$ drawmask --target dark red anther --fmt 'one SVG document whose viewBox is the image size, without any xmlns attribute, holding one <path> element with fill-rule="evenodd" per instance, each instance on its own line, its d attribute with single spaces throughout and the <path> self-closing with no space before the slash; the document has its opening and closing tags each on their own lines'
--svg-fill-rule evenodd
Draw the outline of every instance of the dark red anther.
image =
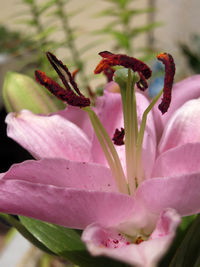
<svg viewBox="0 0 200 267">
<path fill-rule="evenodd" d="M 69 105 L 81 107 L 85 107 L 90 105 L 90 99 L 85 97 L 84 96 L 80 91 L 73 77 L 66 66 L 60 61 L 56 58 L 56 56 L 49 52 L 46 53 L 46 54 L 49 61 L 61 79 L 66 89 L 62 88 L 59 84 L 52 80 L 51 78 L 47 77 L 45 73 L 40 71 L 35 71 L 35 75 L 36 79 L 40 84 L 44 86 L 53 94 L 58 98 L 68 103 Z"/>
<path fill-rule="evenodd" d="M 113 81 L 113 78 L 115 70 L 114 69 L 110 67 L 110 68 L 105 69 L 103 72 L 107 79 L 107 82 L 109 82 Z"/>
<path fill-rule="evenodd" d="M 89 99 L 84 97 L 85 96 L 80 96 L 76 94 L 71 90 L 66 90 L 63 88 L 57 83 L 47 76 L 46 75 L 45 73 L 38 70 L 39 71 L 35 71 L 35 77 L 37 82 L 44 86 L 54 95 L 61 100 L 67 102 L 69 105 L 81 107 L 85 107 L 90 105 L 90 101 Z"/>
<path fill-rule="evenodd" d="M 114 135 L 112 139 L 114 142 L 114 144 L 119 146 L 124 145 L 124 137 L 125 133 L 124 128 L 121 128 L 121 130 L 116 129 Z"/>
<path fill-rule="evenodd" d="M 62 61 L 58 60 L 55 55 L 49 52 L 47 52 L 46 55 L 48 59 L 52 66 L 55 70 L 59 76 L 67 90 L 71 90 L 70 85 L 69 87 L 69 83 L 77 93 L 77 94 L 81 96 L 82 95 L 76 83 L 72 77 L 72 76 L 67 67 L 67 66 L 62 63 Z"/>
<path fill-rule="evenodd" d="M 169 107 L 171 100 L 171 95 L 172 87 L 174 79 L 175 71 L 175 66 L 173 58 L 170 54 L 164 53 L 159 53 L 161 54 L 157 55 L 157 59 L 161 61 L 165 66 L 165 73 L 164 86 L 162 102 L 160 103 L 158 107 L 162 113 L 162 114 L 166 113 Z"/>
<path fill-rule="evenodd" d="M 151 69 L 144 63 L 136 58 L 121 54 L 114 54 L 110 52 L 106 51 L 104 51 L 99 53 L 99 55 L 103 58 L 97 66 L 94 72 L 96 74 L 101 73 L 101 72 L 111 68 L 113 66 L 119 65 L 124 67 L 127 68 L 131 68 L 134 72 L 138 72 L 141 81 L 137 82 L 138 88 L 144 91 L 148 86 L 146 79 L 150 78 L 152 73 Z"/>
</svg>

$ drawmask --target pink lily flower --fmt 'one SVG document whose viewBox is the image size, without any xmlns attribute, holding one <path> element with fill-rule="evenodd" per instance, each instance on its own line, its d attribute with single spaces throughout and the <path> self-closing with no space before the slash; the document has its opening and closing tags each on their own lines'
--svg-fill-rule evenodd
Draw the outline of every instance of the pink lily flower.
<svg viewBox="0 0 200 267">
<path fill-rule="evenodd" d="M 200 168 L 199 164 L 200 142 L 200 134 L 197 114 L 199 114 L 200 76 L 195 76 L 179 83 L 174 86 L 172 102 L 166 118 L 155 109 L 149 111 L 142 144 L 141 151 L 128 151 L 131 157 L 137 155 L 137 166 L 127 161 L 126 152 L 127 137 L 123 146 L 115 146 L 117 153 L 113 152 L 112 157 L 102 149 L 106 141 L 99 142 L 95 134 L 103 131 L 95 116 L 89 110 L 94 127 L 94 131 L 86 112 L 89 102 L 79 92 L 66 67 L 52 55 L 48 53 L 51 64 L 55 66 L 66 87 L 70 84 L 77 93 L 75 99 L 64 92 L 43 73 L 37 72 L 37 79 L 56 94 L 70 101 L 70 104 L 81 106 L 81 109 L 69 106 L 63 111 L 48 116 L 36 115 L 28 111 L 9 114 L 6 119 L 8 126 L 8 135 L 29 151 L 38 160 L 29 160 L 22 163 L 13 165 L 6 173 L 1 173 L 0 186 L 0 211 L 5 213 L 18 214 L 31 217 L 72 228 L 84 229 L 82 239 L 86 244 L 89 251 L 94 255 L 105 255 L 127 263 L 131 265 L 151 267 L 155 266 L 166 251 L 174 238 L 177 226 L 180 222 L 180 217 L 198 213 L 200 209 Z M 124 120 L 120 94 L 112 92 L 116 85 L 112 81 L 107 87 L 103 97 L 98 98 L 95 111 L 111 139 L 115 131 L 123 126 Z M 139 90 L 136 94 L 138 126 L 142 125 L 144 113 L 150 102 Z M 142 88 L 146 86 L 147 78 L 141 70 L 133 69 L 139 73 L 140 79 L 137 86 Z M 104 64 L 111 64 L 111 58 L 104 51 Z M 137 178 L 137 185 L 132 178 L 132 172 Z M 63 69 L 69 79 L 63 78 Z M 117 63 L 123 65 L 121 60 L 119 56 Z M 122 179 L 125 172 L 127 173 L 126 180 Z M 125 127 L 125 137 L 128 131 Z M 144 62 L 142 66 L 146 69 Z"/>
</svg>

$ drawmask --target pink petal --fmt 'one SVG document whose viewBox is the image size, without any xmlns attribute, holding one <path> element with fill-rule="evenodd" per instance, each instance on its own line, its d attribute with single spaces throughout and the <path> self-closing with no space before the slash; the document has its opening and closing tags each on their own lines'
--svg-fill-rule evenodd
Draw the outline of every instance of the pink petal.
<svg viewBox="0 0 200 267">
<path fill-rule="evenodd" d="M 121 99 L 121 95 L 117 93 L 112 93 L 105 91 L 103 97 L 99 98 L 98 97 L 97 103 L 96 112 L 103 125 L 112 140 L 116 127 L 117 128 L 123 127 L 123 117 Z M 105 157 L 98 140 L 96 136 L 94 136 L 92 147 L 92 153 L 94 161 L 103 164 L 107 165 L 107 162 Z M 124 162 L 124 151 L 123 150 L 119 157 L 123 160 L 121 161 Z M 121 150 L 121 148 L 118 149 Z"/>
<path fill-rule="evenodd" d="M 165 151 L 174 147 L 182 145 L 188 143 L 192 143 L 199 142 L 200 138 L 200 121 L 199 117 L 200 111 L 200 99 L 195 99 L 187 102 L 180 108 L 176 111 L 168 122 L 164 130 L 159 146 L 159 153 L 161 153 Z"/>
<path fill-rule="evenodd" d="M 108 229 L 104 228 L 99 225 L 95 224 L 88 226 L 84 231 L 82 236 L 82 240 L 86 243 L 87 247 L 91 254 L 95 256 L 104 255 L 126 263 L 132 265 L 139 267 L 150 267 L 155 266 L 167 250 L 175 235 L 176 228 L 180 222 L 180 218 L 176 212 L 172 209 L 168 209 L 161 214 L 157 224 L 156 228 L 150 237 L 150 239 L 139 244 L 130 243 L 131 240 L 128 240 L 126 236 L 119 232 L 115 229 Z"/>
<path fill-rule="evenodd" d="M 146 212 L 146 214 L 151 213 L 150 212 L 156 216 L 163 210 L 170 207 L 175 209 L 181 216 L 185 216 L 198 213 L 200 210 L 200 172 L 197 173 L 187 174 L 179 176 L 174 176 L 162 178 L 157 178 L 149 179 L 143 182 L 138 188 L 135 194 L 136 202 L 139 202 Z"/>
<path fill-rule="evenodd" d="M 186 102 L 189 100 L 193 99 L 198 98 L 200 97 L 200 75 L 195 75 L 193 76 L 185 79 L 180 82 L 176 83 L 173 87 L 172 92 L 172 98 L 170 106 L 168 112 L 164 115 L 162 117 L 162 115 L 158 109 L 159 102 L 159 100 L 157 105 L 154 109 L 154 115 L 156 123 L 157 132 L 159 137 L 161 133 L 168 120 L 170 119 L 174 112 Z"/>
<path fill-rule="evenodd" d="M 128 196 L 113 192 L 89 191 L 43 184 L 37 184 L 21 180 L 6 180 L 2 179 L 0 182 L 0 211 L 2 212 L 22 215 L 46 221 L 71 228 L 83 229 L 88 225 L 92 223 L 97 222 L 107 227 L 118 224 L 126 218 L 131 213 L 134 208 L 134 203 L 132 198 Z"/>
<path fill-rule="evenodd" d="M 103 166 L 92 163 L 78 162 L 74 162 L 62 159 L 50 159 L 43 159 L 38 161 L 32 160 L 26 161 L 22 163 L 13 165 L 5 174 L 2 174 L 2 180 L 20 180 L 30 182 L 34 184 L 40 183 L 38 184 L 53 185 L 59 187 L 73 188 L 85 190 L 111 191 L 118 191 L 116 186 L 115 181 L 109 169 Z"/>
<path fill-rule="evenodd" d="M 120 88 L 118 84 L 119 83 L 117 83 L 113 81 L 112 81 L 108 83 L 107 84 L 104 89 L 104 93 L 106 91 L 114 93 L 120 93 Z"/>
<path fill-rule="evenodd" d="M 15 113 L 11 113 L 6 117 L 6 122 L 8 125 L 7 132 L 8 136 L 16 141 L 31 153 L 34 157 L 38 158 L 51 157 L 57 157 L 64 158 L 77 161 L 90 161 L 90 155 L 91 143 L 85 133 L 78 127 L 74 124 L 69 121 L 58 115 L 47 116 L 37 115 L 29 111 L 25 110 L 17 114 Z"/>
<path fill-rule="evenodd" d="M 75 107 L 68 105 L 65 109 L 58 112 L 56 113 L 61 116 L 73 123 L 83 130 L 83 132 L 87 135 L 89 139 L 93 138 L 93 136 L 94 132 L 89 118 L 87 112 L 84 111 L 80 108 Z"/>
<path fill-rule="evenodd" d="M 189 143 L 184 145 L 176 147 L 167 151 L 163 153 L 157 158 L 152 175 L 152 177 L 163 177 L 178 176 L 191 173 L 200 172 L 199 156 L 200 154 L 200 143 Z"/>
</svg>

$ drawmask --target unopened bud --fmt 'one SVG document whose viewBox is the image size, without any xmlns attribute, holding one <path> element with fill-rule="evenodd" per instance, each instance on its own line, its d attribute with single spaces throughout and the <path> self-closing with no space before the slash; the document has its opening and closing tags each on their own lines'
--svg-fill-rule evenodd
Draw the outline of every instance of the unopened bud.
<svg viewBox="0 0 200 267">
<path fill-rule="evenodd" d="M 48 114 L 52 112 L 55 112 L 59 110 L 64 108 L 62 101 L 61 103 L 55 102 L 53 98 L 39 85 L 31 78 L 25 75 L 13 72 L 7 72 L 4 82 L 3 89 L 3 98 L 5 106 L 8 112 L 17 112 L 23 109 L 28 109 L 35 113 Z"/>
</svg>

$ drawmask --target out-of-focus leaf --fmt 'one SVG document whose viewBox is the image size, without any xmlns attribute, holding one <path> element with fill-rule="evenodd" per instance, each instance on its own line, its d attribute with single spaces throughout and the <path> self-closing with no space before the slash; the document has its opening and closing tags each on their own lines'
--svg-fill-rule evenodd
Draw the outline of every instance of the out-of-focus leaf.
<svg viewBox="0 0 200 267">
<path fill-rule="evenodd" d="M 82 54 L 86 52 L 91 49 L 91 48 L 96 47 L 105 41 L 101 39 L 101 40 L 94 41 L 87 44 L 79 49 L 79 53 Z"/>
<path fill-rule="evenodd" d="M 110 34 L 108 33 L 112 32 L 116 25 L 120 24 L 120 21 L 111 21 L 113 22 L 109 23 L 104 27 L 98 30 L 95 30 L 90 33 L 94 34 Z"/>
<path fill-rule="evenodd" d="M 57 27 L 56 26 L 53 26 L 46 28 L 44 31 L 40 32 L 40 34 L 35 35 L 35 38 L 36 40 L 39 39 L 37 40 L 48 37 L 50 35 L 56 31 Z"/>
<path fill-rule="evenodd" d="M 43 14 L 43 13 L 51 7 L 53 6 L 54 2 L 54 0 L 49 0 L 51 1 L 48 1 L 42 4 L 39 8 L 39 15 Z"/>
<path fill-rule="evenodd" d="M 155 8 L 143 8 L 141 9 L 129 9 L 128 12 L 132 15 L 137 15 L 141 14 L 150 13 L 155 11 Z"/>
<path fill-rule="evenodd" d="M 169 266 L 170 267 L 180 267 L 178 266 L 185 267 L 190 266 L 195 267 L 199 267 L 200 261 L 200 215 L 198 215 L 192 224 L 184 238 L 174 257 Z"/>
<path fill-rule="evenodd" d="M 26 4 L 30 4 L 30 5 L 34 3 L 34 0 L 21 0 Z"/>
<path fill-rule="evenodd" d="M 190 49 L 190 47 L 185 44 L 179 44 L 179 46 L 183 54 L 186 58 L 188 62 L 189 65 L 194 72 L 198 74 L 200 73 L 200 55 L 199 55 L 194 51 Z"/>
<path fill-rule="evenodd" d="M 177 259 L 177 256 L 179 252 L 185 241 L 189 239 L 187 237 L 190 232 L 194 234 L 194 239 L 195 237 L 199 238 L 197 243 L 199 242 L 200 238 L 200 232 L 199 230 L 199 234 L 197 230 L 197 235 L 193 233 L 193 230 L 191 230 L 197 219 L 196 220 L 197 216 L 196 215 L 192 215 L 192 216 L 183 217 L 182 220 L 181 224 L 179 226 L 177 231 L 176 236 L 172 244 L 167 253 L 164 257 L 160 262 L 159 267 L 183 267 L 191 266 L 193 267 L 195 265 L 185 265 L 180 263 L 180 265 L 173 265 L 171 266 L 170 263 L 173 257 Z M 190 243 L 186 244 L 190 247 Z M 200 219 L 198 219 L 198 220 L 200 224 Z M 191 250 L 195 249 L 193 248 L 191 247 Z M 198 248 L 200 247 L 198 244 Z M 186 249 L 185 252 L 186 254 Z M 199 252 L 200 254 L 200 249 Z"/>
<path fill-rule="evenodd" d="M 19 221 L 12 216 L 7 214 L 0 213 L 0 218 L 1 218 L 11 225 L 12 226 L 16 228 L 18 232 L 30 242 L 37 247 L 43 251 L 50 254 L 52 254 L 54 253 L 50 250 L 37 239 L 19 222 L 21 221 Z"/>
<path fill-rule="evenodd" d="M 114 36 L 116 39 L 120 47 L 121 46 L 122 48 L 129 49 L 130 45 L 130 41 L 129 37 L 124 34 L 124 33 L 117 31 L 111 31 L 110 34 Z"/>
<path fill-rule="evenodd" d="M 130 36 L 133 37 L 137 36 L 138 35 L 149 31 L 153 29 L 161 26 L 163 24 L 160 22 L 153 22 L 155 23 L 148 24 L 144 26 L 140 27 L 134 28 L 133 29 L 131 32 Z"/>
<path fill-rule="evenodd" d="M 85 246 L 81 240 L 80 235 L 77 230 L 70 229 L 56 225 L 25 217 L 21 216 L 20 215 L 20 219 L 23 225 L 34 235 L 36 239 L 40 240 L 43 244 L 56 254 L 71 261 L 72 262 L 82 267 L 102 267 L 106 266 L 115 267 L 125 267 L 126 265 L 111 260 L 103 257 L 94 257 L 90 256 L 86 250 Z"/>
<path fill-rule="evenodd" d="M 101 17 L 104 16 L 102 17 L 107 16 L 118 16 L 119 14 L 120 13 L 116 10 L 112 8 L 107 8 L 109 9 L 106 9 L 97 13 L 96 15 L 95 13 L 95 17 Z"/>
<path fill-rule="evenodd" d="M 118 5 L 120 8 L 125 8 L 128 4 L 130 2 L 135 0 L 108 0 L 106 1 L 111 2 Z"/>
<path fill-rule="evenodd" d="M 15 21 L 15 23 L 29 25 L 30 26 L 34 26 L 38 24 L 36 23 L 35 19 L 19 19 Z"/>
</svg>

